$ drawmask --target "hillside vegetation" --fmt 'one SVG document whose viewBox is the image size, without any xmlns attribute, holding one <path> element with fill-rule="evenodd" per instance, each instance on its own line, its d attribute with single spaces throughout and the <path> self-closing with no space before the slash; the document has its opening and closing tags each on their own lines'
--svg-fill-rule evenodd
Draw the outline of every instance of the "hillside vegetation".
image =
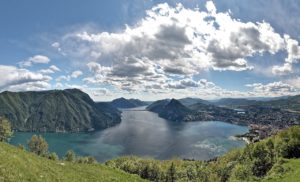
<svg viewBox="0 0 300 182">
<path fill-rule="evenodd" d="M 0 93 L 0 115 L 10 120 L 14 130 L 23 131 L 45 131 L 49 132 L 62 131 L 71 131 L 73 132 L 84 131 L 107 128 L 120 122 L 121 120 L 119 111 L 111 106 L 99 103 L 95 103 L 87 94 L 77 89 L 67 89 L 65 90 L 54 90 L 38 92 L 9 92 L 7 91 Z"/>
<path fill-rule="evenodd" d="M 86 182 L 95 181 L 107 182 L 118 181 L 122 181 L 135 182 L 144 181 L 137 176 L 129 174 L 127 174 L 124 172 L 109 168 L 100 164 L 86 164 L 74 163 L 63 161 L 56 161 L 50 160 L 44 157 L 41 157 L 5 143 L 0 142 L 0 181 L 39 181 L 43 182 L 48 181 L 68 181 L 73 182 L 77 181 L 79 182 L 88 181 Z"/>
<path fill-rule="evenodd" d="M 107 162 L 106 165 L 107 165 L 113 168 L 120 169 L 133 174 L 137 174 L 143 178 L 153 181 L 203 181 L 207 182 L 244 181 L 299 181 L 300 173 L 300 126 L 294 126 L 274 136 L 260 142 L 250 144 L 245 147 L 246 148 L 234 150 L 214 160 L 208 162 L 202 161 L 167 160 L 166 161 L 162 161 L 151 159 L 144 159 L 136 157 L 121 157 Z"/>
<path fill-rule="evenodd" d="M 132 108 L 139 107 L 147 105 L 147 103 L 142 101 L 138 99 L 126 99 L 122 97 L 122 98 L 115 99 L 109 103 L 111 104 L 111 105 L 117 108 Z"/>
</svg>

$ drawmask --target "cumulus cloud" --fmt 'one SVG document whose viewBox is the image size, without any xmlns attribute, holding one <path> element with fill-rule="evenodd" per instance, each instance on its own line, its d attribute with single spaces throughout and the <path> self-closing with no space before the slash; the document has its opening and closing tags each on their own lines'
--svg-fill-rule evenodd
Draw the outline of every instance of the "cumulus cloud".
<svg viewBox="0 0 300 182">
<path fill-rule="evenodd" d="M 47 69 L 41 69 L 39 72 L 43 74 L 52 74 L 61 70 L 57 67 L 58 66 L 52 65 Z"/>
<path fill-rule="evenodd" d="M 110 96 L 111 94 L 111 93 L 108 89 L 104 88 L 96 88 L 98 89 L 93 89 L 92 92 L 93 96 L 97 97 L 98 96 Z"/>
<path fill-rule="evenodd" d="M 44 75 L 40 73 L 32 72 L 26 69 L 22 69 L 12 66 L 0 65 L 0 70 L 1 74 L 6 76 L 1 77 L 0 80 L 0 90 L 40 90 L 49 88 L 50 86 L 48 82 L 52 79 L 51 77 Z"/>
<path fill-rule="evenodd" d="M 252 94 L 252 95 L 259 96 L 279 96 L 296 94 L 298 90 L 293 86 L 287 83 L 283 83 L 282 81 L 277 81 L 279 82 L 274 82 L 266 84 L 259 83 L 247 84 L 246 86 L 251 88 L 253 89 Z"/>
<path fill-rule="evenodd" d="M 62 75 L 56 78 L 57 83 L 58 82 L 65 81 L 70 81 L 71 77 L 69 75 L 65 76 L 66 75 Z"/>
<path fill-rule="evenodd" d="M 117 32 L 102 32 L 95 30 L 91 32 L 80 30 L 68 33 L 57 42 L 52 43 L 52 47 L 65 55 L 85 63 L 90 72 L 83 80 L 87 84 L 99 86 L 106 85 L 111 85 L 122 91 L 133 92 L 150 92 L 154 93 L 169 92 L 175 90 L 179 92 L 192 91 L 204 96 L 211 94 L 218 96 L 248 96 L 255 92 L 265 92 L 269 91 L 276 92 L 276 87 L 287 90 L 288 86 L 281 82 L 268 84 L 246 85 L 253 90 L 248 93 L 223 89 L 213 83 L 203 79 L 199 80 L 197 75 L 210 70 L 227 71 L 242 71 L 255 69 L 250 58 L 267 54 L 275 55 L 279 52 L 286 52 L 287 56 L 280 65 L 270 66 L 268 74 L 281 75 L 286 75 L 293 72 L 293 66 L 300 57 L 300 49 L 297 40 L 292 39 L 289 35 L 279 35 L 268 22 L 244 22 L 236 18 L 229 12 L 219 12 L 212 1 L 207 1 L 205 10 L 184 8 L 180 3 L 173 7 L 165 3 L 156 5 L 146 12 L 146 16 L 133 25 L 127 25 Z M 69 81 L 82 75 L 82 71 L 75 71 L 68 75 L 63 75 L 57 78 L 56 82 Z M 50 73 L 50 69 L 43 71 Z"/>
<path fill-rule="evenodd" d="M 283 66 L 277 65 L 272 68 L 272 73 L 278 75 L 289 74 L 292 70 L 292 64 L 296 63 L 300 56 L 298 42 L 287 35 L 280 36 L 270 24 L 264 21 L 260 22 L 243 22 L 239 19 L 235 19 L 229 12 L 218 12 L 212 1 L 207 1 L 206 6 L 206 10 L 192 9 L 186 8 L 179 4 L 174 7 L 169 6 L 167 3 L 159 4 L 146 12 L 146 16 L 139 21 L 134 25 L 130 26 L 126 25 L 126 28 L 118 32 L 98 32 L 90 33 L 86 31 L 80 31 L 68 33 L 58 42 L 53 43 L 52 47 L 59 48 L 68 55 L 81 60 L 86 60 L 88 68 L 94 74 L 84 79 L 85 82 L 91 84 L 113 84 L 116 88 L 131 91 L 142 90 L 153 88 L 160 89 L 164 84 L 174 88 L 195 87 L 197 81 L 193 80 L 184 86 L 185 79 L 181 83 L 177 83 L 178 77 L 183 79 L 192 77 L 205 71 L 212 70 L 227 71 L 225 70 L 238 71 L 250 70 L 254 68 L 249 58 L 267 53 L 270 54 L 275 54 L 281 51 L 287 51 L 287 57 Z"/>
<path fill-rule="evenodd" d="M 293 72 L 291 63 L 284 63 L 284 65 L 282 66 L 277 66 L 279 65 L 273 66 L 272 70 L 272 73 L 275 75 L 287 75 Z"/>
<path fill-rule="evenodd" d="M 19 62 L 19 65 L 22 67 L 29 67 L 33 65 L 34 64 L 47 64 L 51 61 L 50 60 L 47 56 L 41 55 L 36 55 L 32 57 L 29 57 L 27 60 Z"/>
<path fill-rule="evenodd" d="M 194 81 L 194 80 L 190 78 L 186 78 L 186 79 L 179 80 L 177 81 L 173 81 L 165 85 L 163 85 L 164 88 L 179 89 L 197 88 L 206 88 L 204 89 L 214 88 L 216 85 L 214 83 L 210 82 L 205 79 L 202 79 L 198 81 Z"/>
<path fill-rule="evenodd" d="M 73 77 L 74 79 L 79 77 L 84 74 L 83 73 L 83 72 L 79 70 L 75 70 L 77 71 L 73 71 L 70 75 L 63 75 L 59 76 L 56 78 L 56 82 L 66 81 L 70 81 Z"/>
<path fill-rule="evenodd" d="M 83 74 L 83 72 L 79 70 L 75 70 L 77 71 L 73 71 L 70 76 L 72 78 L 77 78 Z"/>
<path fill-rule="evenodd" d="M 17 85 L 13 85 L 9 86 L 6 90 L 19 91 L 38 91 L 47 90 L 51 89 L 51 84 L 47 83 L 49 82 L 43 81 L 38 81 L 36 82 L 32 82 L 24 83 Z"/>
</svg>

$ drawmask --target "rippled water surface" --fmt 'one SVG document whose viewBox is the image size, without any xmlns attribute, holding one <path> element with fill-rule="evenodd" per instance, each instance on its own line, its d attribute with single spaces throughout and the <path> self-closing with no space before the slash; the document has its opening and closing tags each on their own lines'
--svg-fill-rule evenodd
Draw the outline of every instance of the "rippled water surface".
<svg viewBox="0 0 300 182">
<path fill-rule="evenodd" d="M 117 126 L 100 131 L 91 133 L 41 133 L 46 139 L 49 144 L 49 150 L 57 153 L 60 157 L 64 155 L 68 149 L 73 149 L 78 155 L 90 155 L 95 156 L 97 160 L 102 162 L 121 155 L 129 155 L 148 156 L 160 159 L 167 159 L 175 157 L 184 158 L 206 160 L 222 154 L 235 147 L 241 147 L 246 144 L 242 141 L 234 140 L 232 136 L 244 133 L 249 129 L 246 127 L 216 121 L 208 122 L 171 122 L 158 117 L 157 114 L 146 111 L 127 111 L 122 112 L 122 122 Z M 26 145 L 26 143 L 34 133 L 16 133 L 10 142 L 15 145 L 20 144 Z"/>
</svg>

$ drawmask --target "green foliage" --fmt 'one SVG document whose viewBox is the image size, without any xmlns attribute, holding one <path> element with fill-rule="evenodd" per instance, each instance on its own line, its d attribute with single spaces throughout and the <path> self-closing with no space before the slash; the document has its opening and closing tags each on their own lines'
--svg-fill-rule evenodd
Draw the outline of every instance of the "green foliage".
<svg viewBox="0 0 300 182">
<path fill-rule="evenodd" d="M 96 129 L 101 129 L 109 127 L 120 122 L 120 113 L 117 109 L 112 107 L 107 104 L 96 103 L 85 93 L 77 89 L 68 89 L 64 90 L 54 90 L 39 92 L 8 92 L 8 91 L 0 93 L 0 116 L 4 116 L 11 121 L 11 124 L 13 128 L 19 131 L 42 131 L 40 132 L 72 131 L 76 132 L 81 131 L 87 131 L 92 128 Z"/>
<path fill-rule="evenodd" d="M 76 162 L 79 163 L 92 164 L 96 164 L 97 162 L 95 158 L 90 156 L 86 157 L 77 157 Z"/>
<path fill-rule="evenodd" d="M 69 152 L 68 150 L 65 156 L 65 160 L 69 162 L 75 162 L 76 160 L 76 155 L 74 151 L 73 150 L 69 150 Z"/>
<path fill-rule="evenodd" d="M 45 139 L 41 136 L 33 135 L 30 141 L 28 141 L 28 146 L 30 151 L 36 154 L 41 156 L 45 156 L 48 152 L 48 144 Z"/>
<path fill-rule="evenodd" d="M 8 139 L 12 136 L 13 132 L 12 131 L 10 122 L 5 118 L 0 117 L 0 142 L 4 142 L 8 141 Z"/>
<path fill-rule="evenodd" d="M 54 152 L 53 152 L 48 155 L 48 159 L 56 161 L 60 160 L 59 159 L 58 155 Z"/>
<path fill-rule="evenodd" d="M 171 165 L 168 170 L 166 176 L 166 181 L 170 182 L 174 182 L 176 179 L 176 168 L 173 162 L 172 161 Z"/>
<path fill-rule="evenodd" d="M 249 181 L 253 178 L 252 174 L 251 169 L 248 165 L 237 164 L 233 169 L 230 176 L 229 181 Z"/>
<path fill-rule="evenodd" d="M 118 170 L 112 169 L 100 164 L 86 164 L 72 163 L 64 161 L 54 161 L 43 157 L 39 157 L 32 153 L 26 151 L 20 150 L 18 148 L 5 143 L 0 143 L 0 181 L 9 182 L 29 181 L 36 182 L 51 182 L 55 181 L 70 182 L 94 182 L 98 181 L 105 182 L 136 182 L 145 181 L 138 177 L 138 176 L 127 174 L 124 172 Z"/>
<path fill-rule="evenodd" d="M 115 168 L 120 169 L 126 172 L 139 175 L 143 178 L 153 181 L 211 181 L 215 182 L 236 181 L 253 181 L 266 180 L 270 178 L 276 178 L 279 176 L 284 176 L 287 171 L 288 173 L 288 168 L 284 166 L 283 158 L 299 157 L 300 126 L 295 126 L 281 132 L 275 136 L 269 138 L 260 142 L 249 144 L 243 149 L 239 149 L 231 151 L 220 157 L 215 161 L 207 162 L 195 161 L 173 160 L 160 161 L 151 159 L 143 159 L 135 157 L 122 157 L 106 162 L 106 165 Z"/>
<path fill-rule="evenodd" d="M 300 157 L 300 126 L 294 126 L 287 130 L 280 132 L 275 138 L 275 142 L 276 142 L 275 146 L 279 156 L 287 158 L 296 158 Z"/>
<path fill-rule="evenodd" d="M 17 144 L 19 145 L 17 147 L 21 150 L 25 150 L 25 146 L 21 144 Z"/>
<path fill-rule="evenodd" d="M 268 176 L 264 179 L 261 181 L 276 182 L 298 182 L 300 178 L 300 159 L 286 159 L 282 160 L 282 158 L 279 162 L 274 165 L 272 169 L 268 172 Z"/>
</svg>

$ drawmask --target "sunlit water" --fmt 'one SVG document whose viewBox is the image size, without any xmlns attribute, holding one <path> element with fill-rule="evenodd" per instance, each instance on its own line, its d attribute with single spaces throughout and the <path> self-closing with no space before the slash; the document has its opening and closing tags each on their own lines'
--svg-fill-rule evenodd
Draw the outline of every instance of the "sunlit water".
<svg viewBox="0 0 300 182">
<path fill-rule="evenodd" d="M 217 121 L 209 122 L 173 122 L 165 120 L 159 117 L 154 113 L 146 111 L 123 111 L 122 116 L 122 122 L 117 126 L 100 131 L 91 133 L 38 133 L 45 137 L 49 145 L 49 150 L 55 152 L 61 157 L 70 149 L 74 150 L 78 155 L 90 155 L 96 157 L 97 160 L 102 162 L 118 156 L 127 155 L 147 156 L 159 159 L 168 159 L 176 157 L 179 158 L 206 160 L 223 154 L 232 148 L 241 147 L 246 144 L 242 141 L 236 140 L 231 136 L 244 133 L 248 131 L 247 127 L 235 125 Z M 25 145 L 32 135 L 37 133 L 21 133 L 16 133 L 10 142 L 15 145 L 20 144 Z"/>
</svg>

